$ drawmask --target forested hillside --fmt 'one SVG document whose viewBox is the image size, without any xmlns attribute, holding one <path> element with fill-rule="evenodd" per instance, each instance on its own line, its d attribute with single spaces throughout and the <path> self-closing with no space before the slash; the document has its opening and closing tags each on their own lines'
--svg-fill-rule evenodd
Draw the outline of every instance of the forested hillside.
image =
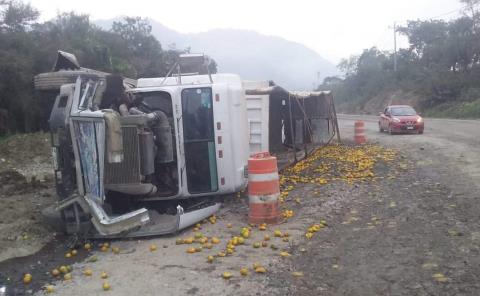
<svg viewBox="0 0 480 296">
<path fill-rule="evenodd" d="M 394 71 L 394 56 L 392 52 L 381 51 L 374 47 L 366 50 L 362 54 L 342 60 L 338 67 L 346 74 L 344 78 L 332 77 L 326 78 L 320 88 L 334 90 L 339 110 L 345 112 L 362 112 L 371 113 L 381 111 L 380 106 L 391 103 L 411 103 L 427 115 L 435 116 L 469 118 L 480 118 L 480 0 L 461 0 L 464 5 L 463 15 L 451 21 L 437 20 L 424 20 L 408 21 L 407 25 L 399 28 L 398 33 L 406 36 L 409 41 L 409 48 L 398 50 L 397 59 L 397 69 Z"/>
<path fill-rule="evenodd" d="M 16 0 L 0 0 L 0 136 L 16 132 L 29 132 L 47 128 L 47 121 L 52 102 L 52 94 L 36 93 L 33 88 L 33 76 L 39 73 L 50 71 L 56 56 L 57 50 L 63 50 L 75 54 L 82 66 L 108 72 L 117 73 L 133 78 L 165 75 L 179 53 L 173 50 L 163 50 L 158 40 L 151 35 L 151 25 L 143 18 L 126 18 L 113 24 L 110 30 L 101 29 L 90 22 L 88 15 L 80 15 L 73 13 L 61 13 L 55 19 L 42 23 L 38 22 L 39 12 L 32 6 Z"/>
</svg>

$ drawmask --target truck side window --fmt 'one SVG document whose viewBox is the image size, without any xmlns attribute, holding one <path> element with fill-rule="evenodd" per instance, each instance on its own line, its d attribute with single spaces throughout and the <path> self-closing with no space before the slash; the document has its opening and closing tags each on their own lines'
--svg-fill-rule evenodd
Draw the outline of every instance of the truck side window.
<svg viewBox="0 0 480 296">
<path fill-rule="evenodd" d="M 217 191 L 218 187 L 214 130 L 213 106 L 212 93 L 211 88 L 190 88 L 182 90 L 182 112 L 185 153 L 187 180 L 187 186 L 190 193 L 204 193 Z"/>
</svg>

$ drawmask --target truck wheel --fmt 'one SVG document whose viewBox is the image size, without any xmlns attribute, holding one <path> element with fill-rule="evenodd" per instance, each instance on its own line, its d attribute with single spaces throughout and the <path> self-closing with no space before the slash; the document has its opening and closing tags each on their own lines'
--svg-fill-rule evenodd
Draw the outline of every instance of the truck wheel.
<svg viewBox="0 0 480 296">
<path fill-rule="evenodd" d="M 65 84 L 74 83 L 79 75 L 86 76 L 91 76 L 91 78 L 98 78 L 98 74 L 89 73 L 85 71 L 59 71 L 57 72 L 51 72 L 43 73 L 39 74 L 34 77 L 34 85 L 36 90 L 59 90 L 61 86 Z"/>
</svg>

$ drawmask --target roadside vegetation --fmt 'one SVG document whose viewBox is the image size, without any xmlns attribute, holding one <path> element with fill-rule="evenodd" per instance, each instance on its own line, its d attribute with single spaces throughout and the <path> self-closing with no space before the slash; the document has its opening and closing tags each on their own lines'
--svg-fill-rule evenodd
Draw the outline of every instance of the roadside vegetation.
<svg viewBox="0 0 480 296">
<path fill-rule="evenodd" d="M 333 89 L 341 112 L 354 112 L 377 113 L 385 104 L 403 102 L 415 105 L 418 109 L 427 115 L 434 116 L 468 118 L 480 118 L 480 0 L 460 0 L 464 5 L 463 16 L 450 21 L 440 20 L 422 20 L 408 21 L 405 26 L 397 28 L 397 32 L 407 37 L 409 42 L 409 48 L 399 50 L 397 54 L 397 70 L 394 69 L 394 52 L 381 51 L 375 47 L 365 50 L 362 54 L 343 59 L 338 66 L 345 74 L 344 78 L 332 77 L 327 77 L 319 89 Z M 372 100 L 378 101 L 371 105 Z"/>
<path fill-rule="evenodd" d="M 56 18 L 45 22 L 37 22 L 41 13 L 35 8 L 18 0 L 0 0 L 0 60 L 0 136 L 18 132 L 30 132 L 47 129 L 48 119 L 55 95 L 34 93 L 33 78 L 36 74 L 50 71 L 58 49 L 76 54 L 81 66 L 107 72 L 119 74 L 132 78 L 161 76 L 165 75 L 179 54 L 188 50 L 177 51 L 163 48 L 159 42 L 151 33 L 151 27 L 148 20 L 138 17 L 125 17 L 122 21 L 114 22 L 110 30 L 104 30 L 91 23 L 88 15 L 77 14 L 73 12 L 59 13 Z M 214 62 L 211 71 L 217 71 Z"/>
</svg>

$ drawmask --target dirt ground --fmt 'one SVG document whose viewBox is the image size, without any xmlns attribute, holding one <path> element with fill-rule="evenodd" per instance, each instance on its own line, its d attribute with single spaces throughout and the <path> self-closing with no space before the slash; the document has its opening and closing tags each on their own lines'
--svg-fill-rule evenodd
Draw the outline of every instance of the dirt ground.
<svg viewBox="0 0 480 296">
<path fill-rule="evenodd" d="M 0 262 L 10 258 L 26 256 L 37 252 L 53 238 L 53 234 L 50 228 L 43 223 L 41 210 L 54 201 L 54 193 L 52 181 L 52 173 L 50 157 L 50 142 L 47 134 L 37 133 L 38 134 L 16 135 L 0 141 L 0 201 L 2 205 L 0 209 Z"/>
<path fill-rule="evenodd" d="M 284 223 L 267 227 L 266 232 L 253 227 L 245 244 L 237 246 L 232 256 L 216 257 L 212 263 L 207 263 L 207 255 L 215 255 L 224 250 L 229 238 L 240 235 L 240 228 L 246 226 L 247 205 L 245 197 L 230 197 L 222 207 L 215 224 L 208 222 L 202 225 L 200 230 L 188 229 L 176 236 L 158 237 L 147 240 L 111 241 L 111 245 L 119 248 L 119 254 L 98 251 L 97 241 L 93 253 L 80 250 L 76 258 L 64 259 L 65 242 L 60 240 L 48 246 L 53 250 L 43 255 L 42 264 L 38 264 L 36 254 L 23 262 L 15 261 L 9 266 L 15 266 L 14 279 L 15 295 L 34 293 L 43 294 L 38 288 L 48 282 L 55 286 L 54 295 L 96 295 L 100 294 L 123 295 L 399 295 L 480 295 L 480 219 L 478 202 L 480 174 L 480 122 L 473 121 L 426 120 L 425 134 L 392 136 L 378 133 L 375 117 L 361 117 L 367 124 L 367 136 L 370 141 L 399 151 L 391 161 L 378 160 L 374 166 L 374 177 L 350 184 L 344 180 L 330 180 L 324 185 L 320 169 L 314 182 L 298 183 L 290 189 L 283 186 L 289 193 L 282 207 L 294 211 L 294 216 Z M 176 244 L 176 239 L 194 236 L 197 231 L 208 237 L 217 236 L 221 243 L 193 254 L 187 254 L 185 250 L 196 245 Z M 73 279 L 66 281 L 56 280 L 46 274 L 54 265 L 73 265 Z M 340 116 L 341 133 L 344 139 L 352 139 L 354 116 Z M 42 276 L 34 274 L 33 283 L 25 287 L 21 284 L 19 275 L 30 270 L 33 264 Z M 307 239 L 308 228 L 323 221 L 328 225 Z M 266 233 L 271 237 L 266 247 L 253 248 L 252 243 L 263 241 Z M 253 263 L 259 263 L 268 271 L 264 274 L 254 273 Z M 274 229 L 289 233 L 288 241 L 274 236 Z M 0 282 L 2 274 L 8 276 L 8 265 L 0 264 Z M 239 274 L 240 267 L 249 268 L 249 275 L 244 277 Z M 112 286 L 109 292 L 101 291 L 104 280 Z M 227 271 L 233 274 L 232 279 L 226 280 L 220 276 Z M 90 268 L 94 274 L 89 278 L 81 273 Z M 102 271 L 108 272 L 107 280 L 99 279 Z M 148 249 L 153 243 L 159 248 L 153 252 Z M 315 160 L 313 169 L 320 168 L 320 163 Z M 95 260 L 82 260 L 87 256 L 94 256 Z M 279 256 L 282 251 L 288 252 L 288 257 Z M 54 261 L 48 265 L 43 259 Z"/>
</svg>

